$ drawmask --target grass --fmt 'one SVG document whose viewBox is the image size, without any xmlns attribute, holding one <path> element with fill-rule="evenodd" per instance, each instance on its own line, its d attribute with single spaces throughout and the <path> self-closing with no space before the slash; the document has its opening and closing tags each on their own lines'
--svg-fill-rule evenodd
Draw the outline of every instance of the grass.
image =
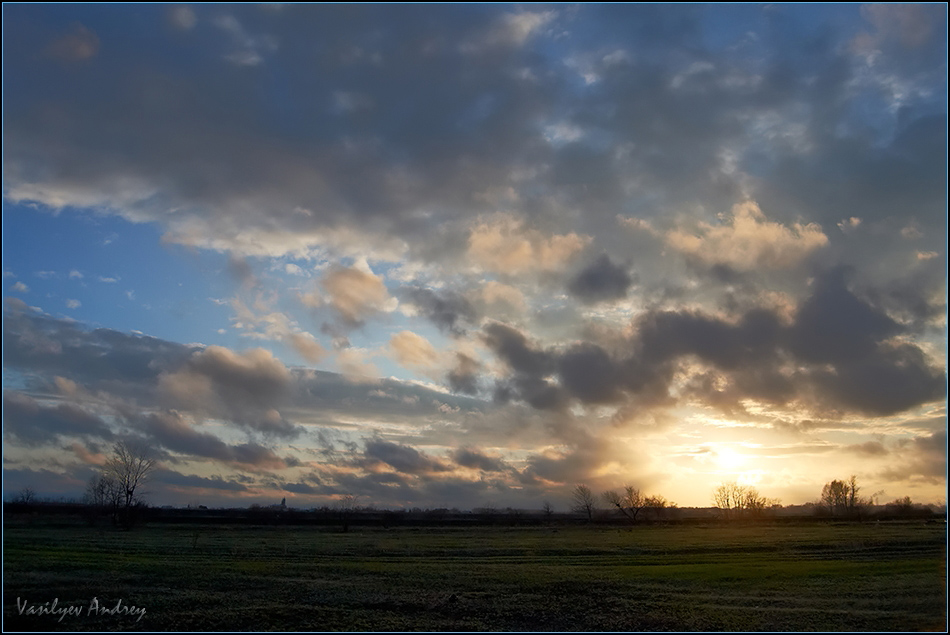
<svg viewBox="0 0 950 635">
<path fill-rule="evenodd" d="M 149 526 L 129 533 L 85 527 L 7 523 L 4 534 L 4 630 L 126 630 L 513 631 L 637 631 L 688 630 L 729 631 L 871 631 L 946 630 L 946 530 L 944 524 L 924 523 L 666 526 L 647 526 L 630 529 L 573 527 L 568 528 L 358 529 L 345 533 L 301 527 Z M 94 596 L 110 607 L 118 601 L 147 609 L 140 622 L 129 616 L 20 616 L 16 599 L 87 607 Z"/>
</svg>

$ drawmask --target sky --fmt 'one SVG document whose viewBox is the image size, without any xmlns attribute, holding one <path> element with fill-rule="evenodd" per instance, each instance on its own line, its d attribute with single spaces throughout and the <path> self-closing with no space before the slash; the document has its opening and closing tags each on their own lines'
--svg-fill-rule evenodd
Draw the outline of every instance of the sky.
<svg viewBox="0 0 950 635">
<path fill-rule="evenodd" d="M 856 475 L 864 496 L 943 503 L 947 485 L 947 10 L 945 4 L 589 5 L 554 4 L 330 5 L 7 4 L 3 5 L 3 491 L 8 498 L 27 486 L 41 496 L 78 498 L 119 439 L 137 443 L 159 461 L 146 490 L 150 504 L 228 506 L 278 503 L 303 508 L 331 505 L 343 495 L 380 507 L 569 509 L 571 488 L 583 482 L 597 492 L 631 485 L 684 506 L 710 506 L 717 486 L 733 480 L 789 505 L 816 501 L 825 482 Z"/>
</svg>

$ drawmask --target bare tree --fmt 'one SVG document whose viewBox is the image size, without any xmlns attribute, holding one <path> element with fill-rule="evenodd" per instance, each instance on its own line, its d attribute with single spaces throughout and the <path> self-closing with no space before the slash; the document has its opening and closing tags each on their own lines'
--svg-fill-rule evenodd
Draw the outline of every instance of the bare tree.
<svg viewBox="0 0 950 635">
<path fill-rule="evenodd" d="M 113 453 L 107 460 L 100 473 L 92 478 L 87 487 L 85 498 L 88 503 L 100 509 L 107 508 L 111 510 L 114 522 L 121 522 L 127 526 L 132 524 L 134 509 L 145 502 L 142 499 L 142 487 L 147 481 L 156 464 L 155 459 L 150 457 L 147 449 L 125 441 L 117 441 L 113 447 Z"/>
<path fill-rule="evenodd" d="M 645 510 L 653 515 L 654 519 L 659 520 L 664 516 L 667 509 L 676 507 L 676 504 L 669 501 L 660 495 L 655 495 L 645 498 Z"/>
<path fill-rule="evenodd" d="M 118 441 L 113 447 L 113 455 L 107 460 L 104 470 L 105 475 L 115 480 L 119 487 L 123 500 L 123 507 L 129 509 L 137 502 L 136 495 L 137 490 L 141 496 L 140 488 L 147 480 L 155 465 L 155 459 L 149 457 L 148 452 L 144 448 L 135 446 L 125 441 Z"/>
<path fill-rule="evenodd" d="M 34 490 L 29 487 L 24 487 L 16 496 L 13 502 L 26 505 L 30 505 L 36 502 L 36 495 Z"/>
<path fill-rule="evenodd" d="M 820 504 L 831 514 L 837 516 L 855 516 L 872 501 L 857 496 L 861 488 L 857 484 L 856 476 L 852 474 L 847 481 L 835 480 L 825 484 L 821 495 Z"/>
<path fill-rule="evenodd" d="M 572 491 L 572 512 L 587 515 L 588 521 L 592 521 L 593 515 L 596 508 L 596 504 L 594 495 L 591 489 L 587 485 L 579 484 Z"/>
<path fill-rule="evenodd" d="M 554 512 L 553 507 L 549 501 L 545 500 L 542 506 L 542 511 L 545 521 L 548 522 L 552 519 Z"/>
<path fill-rule="evenodd" d="M 609 490 L 603 493 L 603 497 L 610 506 L 615 507 L 626 517 L 632 522 L 636 523 L 638 514 L 647 506 L 648 498 L 643 495 L 639 489 L 632 486 L 626 485 L 622 494 L 612 490 Z"/>
<path fill-rule="evenodd" d="M 741 516 L 760 516 L 768 509 L 780 503 L 777 499 L 764 498 L 755 487 L 739 485 L 734 482 L 723 483 L 714 493 L 713 500 L 715 505 L 720 511 L 720 515 L 724 518 L 735 518 Z"/>
<path fill-rule="evenodd" d="M 122 499 L 121 493 L 118 484 L 111 476 L 101 473 L 97 473 L 91 477 L 87 485 L 84 497 L 84 502 L 97 508 L 108 509 L 118 508 Z"/>
<path fill-rule="evenodd" d="M 118 522 L 122 496 L 118 482 L 109 475 L 102 473 L 96 473 L 90 478 L 84 494 L 83 501 L 88 507 L 90 522 L 94 523 L 98 517 L 108 513 L 112 518 L 113 524 Z"/>
<path fill-rule="evenodd" d="M 344 533 L 348 532 L 350 523 L 354 514 L 357 510 L 357 506 L 358 496 L 351 494 L 341 495 L 337 502 L 337 508 L 339 512 L 342 523 L 342 529 Z"/>
</svg>

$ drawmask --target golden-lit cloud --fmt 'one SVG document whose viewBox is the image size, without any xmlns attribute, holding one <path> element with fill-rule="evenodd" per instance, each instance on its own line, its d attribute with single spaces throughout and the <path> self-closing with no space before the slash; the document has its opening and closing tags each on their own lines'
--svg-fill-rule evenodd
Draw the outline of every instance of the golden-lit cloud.
<svg viewBox="0 0 950 635">
<path fill-rule="evenodd" d="M 526 310 L 527 304 L 523 293 L 516 288 L 494 280 L 490 280 L 483 285 L 479 291 L 479 297 L 486 304 L 496 308 L 506 308 L 517 313 L 522 313 Z"/>
<path fill-rule="evenodd" d="M 328 297 L 329 302 L 348 323 L 357 324 L 368 314 L 384 310 L 392 306 L 394 301 L 389 294 L 381 278 L 369 271 L 351 267 L 336 267 L 328 272 L 321 283 Z"/>
<path fill-rule="evenodd" d="M 761 268 L 784 268 L 796 265 L 814 251 L 828 244 L 828 239 L 819 225 L 812 223 L 795 223 L 790 227 L 768 220 L 754 200 L 734 205 L 731 217 L 724 218 L 724 223 L 719 225 L 700 223 L 696 231 L 681 229 L 672 230 L 666 234 L 667 244 L 681 252 L 709 265 L 724 264 L 742 270 Z"/>
<path fill-rule="evenodd" d="M 389 347 L 397 362 L 408 369 L 425 370 L 430 369 L 439 363 L 439 354 L 430 342 L 425 338 L 410 331 L 403 331 L 392 336 L 389 342 Z"/>
<path fill-rule="evenodd" d="M 563 268 L 591 241 L 590 237 L 571 232 L 566 234 L 547 235 L 538 230 L 525 227 L 523 222 L 507 214 L 498 214 L 480 221 L 472 228 L 468 241 L 468 257 L 483 269 L 504 273 L 518 273 L 532 271 L 549 271 Z"/>
</svg>

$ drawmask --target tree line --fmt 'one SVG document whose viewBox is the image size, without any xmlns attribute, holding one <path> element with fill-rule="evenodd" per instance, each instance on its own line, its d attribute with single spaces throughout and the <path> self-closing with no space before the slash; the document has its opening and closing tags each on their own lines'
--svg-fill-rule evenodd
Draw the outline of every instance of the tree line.
<svg viewBox="0 0 950 635">
<path fill-rule="evenodd" d="M 577 484 L 571 492 L 571 511 L 592 521 L 602 511 L 597 502 L 605 503 L 606 507 L 633 523 L 643 520 L 660 520 L 670 511 L 678 509 L 676 504 L 659 495 L 647 495 L 638 488 L 626 484 L 621 491 L 607 490 L 597 496 L 590 487 L 584 484 Z M 765 516 L 782 507 L 780 499 L 763 496 L 755 487 L 727 481 L 714 490 L 711 501 L 721 519 L 757 518 Z M 818 500 L 812 504 L 815 515 L 842 518 L 859 518 L 868 513 L 875 505 L 874 498 L 861 496 L 861 489 L 854 474 L 847 479 L 831 481 L 825 484 Z M 913 503 L 909 495 L 886 504 L 883 511 L 888 515 L 906 516 L 931 511 L 929 507 Z"/>
</svg>

